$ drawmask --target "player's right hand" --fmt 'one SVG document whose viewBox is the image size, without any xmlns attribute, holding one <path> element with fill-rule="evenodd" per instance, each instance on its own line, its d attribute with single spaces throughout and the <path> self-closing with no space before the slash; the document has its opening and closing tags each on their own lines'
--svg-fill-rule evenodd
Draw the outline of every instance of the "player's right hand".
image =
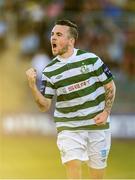
<svg viewBox="0 0 135 180">
<path fill-rule="evenodd" d="M 26 71 L 26 75 L 28 80 L 29 85 L 32 89 L 36 84 L 36 81 L 37 73 L 35 69 L 31 68 Z"/>
</svg>

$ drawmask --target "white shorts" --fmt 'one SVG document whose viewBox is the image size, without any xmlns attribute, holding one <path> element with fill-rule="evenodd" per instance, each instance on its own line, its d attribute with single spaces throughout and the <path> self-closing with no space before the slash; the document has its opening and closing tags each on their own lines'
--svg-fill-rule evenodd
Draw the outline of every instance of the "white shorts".
<svg viewBox="0 0 135 180">
<path fill-rule="evenodd" d="M 57 143 L 61 155 L 62 163 L 65 163 L 69 161 L 74 160 L 86 161 L 89 167 L 97 169 L 101 169 L 106 167 L 107 165 L 107 158 L 109 153 L 111 142 L 111 135 L 110 130 L 96 130 L 91 132 L 83 131 L 78 132 L 66 131 L 62 131 L 62 132 L 58 134 Z"/>
</svg>

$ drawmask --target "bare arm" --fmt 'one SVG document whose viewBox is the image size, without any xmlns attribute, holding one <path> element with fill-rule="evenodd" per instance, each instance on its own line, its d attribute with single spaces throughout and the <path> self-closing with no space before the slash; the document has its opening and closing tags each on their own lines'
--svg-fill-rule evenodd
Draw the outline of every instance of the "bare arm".
<svg viewBox="0 0 135 180">
<path fill-rule="evenodd" d="M 116 88 L 113 79 L 112 81 L 108 83 L 105 85 L 104 84 L 105 92 L 105 106 L 104 111 L 99 114 L 94 118 L 97 125 L 101 125 L 106 123 L 108 117 L 111 111 L 115 97 Z"/>
<path fill-rule="evenodd" d="M 29 86 L 30 88 L 35 101 L 39 108 L 42 112 L 45 112 L 49 110 L 51 105 L 51 99 L 45 98 L 38 89 L 36 85 L 36 75 L 37 77 L 36 71 L 32 68 L 31 68 L 26 71 L 26 75 L 28 80 Z"/>
<path fill-rule="evenodd" d="M 114 82 L 115 81 L 111 81 L 111 82 L 105 85 L 104 84 L 105 92 L 105 106 L 104 110 L 109 114 L 110 114 L 113 103 L 115 98 L 116 88 Z"/>
</svg>

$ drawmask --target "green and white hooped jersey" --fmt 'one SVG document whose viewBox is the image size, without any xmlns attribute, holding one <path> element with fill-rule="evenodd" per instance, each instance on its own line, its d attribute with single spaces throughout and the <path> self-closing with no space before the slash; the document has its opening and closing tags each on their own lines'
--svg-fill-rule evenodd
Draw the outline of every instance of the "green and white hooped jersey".
<svg viewBox="0 0 135 180">
<path fill-rule="evenodd" d="M 97 126 L 93 118 L 99 113 L 103 111 L 105 104 L 105 91 L 103 86 L 109 82 L 113 79 L 113 77 L 110 71 L 107 66 L 103 63 L 101 59 L 94 54 L 78 49 L 74 49 L 74 52 L 72 56 L 65 60 L 58 57 L 54 58 L 50 64 L 46 66 L 46 67 L 43 71 L 41 93 L 47 98 L 52 98 L 56 94 L 57 98 L 55 111 L 54 114 L 54 119 L 56 123 L 56 127 L 58 132 L 65 130 L 69 130 L 73 131 L 80 130 L 90 130 L 109 129 L 109 117 L 106 124 L 101 126 Z"/>
</svg>

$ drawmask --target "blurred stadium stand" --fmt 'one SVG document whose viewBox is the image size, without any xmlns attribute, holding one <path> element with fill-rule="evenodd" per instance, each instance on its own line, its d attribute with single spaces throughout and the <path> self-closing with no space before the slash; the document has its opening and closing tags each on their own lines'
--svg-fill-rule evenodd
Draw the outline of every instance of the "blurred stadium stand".
<svg viewBox="0 0 135 180">
<path fill-rule="evenodd" d="M 17 0 L 4 1 L 0 0 L 0 74 L 1 72 L 0 81 L 1 84 L 0 89 L 0 106 L 2 127 L 10 128 L 18 118 L 21 113 L 20 120 L 19 131 L 21 132 L 21 127 L 25 127 L 28 129 L 27 124 L 28 126 L 39 127 L 43 123 L 44 124 L 43 119 L 48 119 L 48 115 L 53 113 L 53 109 L 49 114 L 39 114 L 28 88 L 25 75 L 25 70 L 32 65 L 32 59 L 39 51 L 44 49 L 46 55 L 52 58 L 51 50 L 49 42 L 50 34 L 51 29 L 55 20 L 64 18 L 73 20 L 79 25 L 79 38 L 75 47 L 81 48 L 96 53 L 111 69 L 114 75 L 117 88 L 116 100 L 112 111 L 114 122 L 113 128 L 117 126 L 117 121 L 121 123 L 119 127 L 123 128 L 128 121 L 131 128 L 135 126 L 133 122 L 135 110 L 135 1 L 131 0 L 72 0 L 31 0 L 27 1 L 23 0 L 15 1 Z M 29 121 L 29 114 L 34 113 L 35 119 L 31 116 L 32 121 L 25 123 L 25 118 Z M 40 117 L 41 117 L 41 121 L 34 120 Z M 52 123 L 52 118 L 50 118 L 50 123 Z M 42 131 L 40 128 L 36 131 Z M 45 124 L 48 128 L 50 125 Z"/>
<path fill-rule="evenodd" d="M 5 116 L 2 120 L 2 131 L 4 135 L 30 135 L 34 134 L 36 135 L 51 136 L 56 135 L 57 131 L 56 133 L 55 123 L 53 121 L 52 116 L 48 115 L 38 114 L 39 113 L 32 115 L 34 114 L 28 114 L 24 113 L 26 114 L 14 114 Z M 134 129 L 135 125 L 135 115 L 112 115 L 111 120 L 111 125 L 112 137 L 117 138 L 135 138 L 135 133 Z"/>
</svg>

